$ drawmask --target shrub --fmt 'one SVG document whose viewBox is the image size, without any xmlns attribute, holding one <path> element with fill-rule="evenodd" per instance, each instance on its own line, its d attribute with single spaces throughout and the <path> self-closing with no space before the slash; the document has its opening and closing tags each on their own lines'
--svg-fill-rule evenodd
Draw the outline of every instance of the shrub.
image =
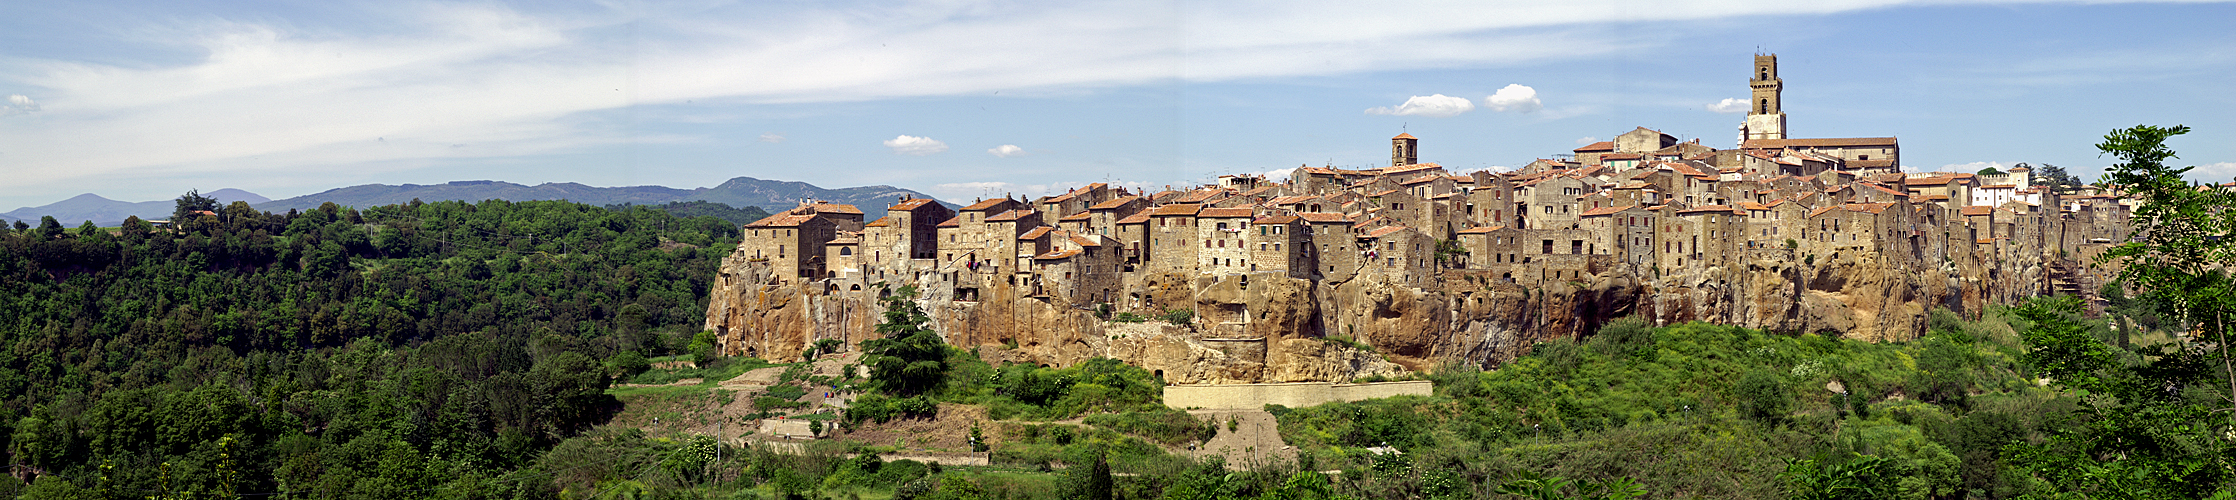
<svg viewBox="0 0 2236 500">
<path fill-rule="evenodd" d="M 1128 312 L 1120 312 L 1111 317 L 1110 321 L 1114 322 L 1131 323 L 1138 323 L 1145 322 L 1148 318 L 1139 314 Z"/>
<path fill-rule="evenodd" d="M 1171 309 L 1158 316 L 1161 320 L 1174 325 L 1182 326 L 1186 326 L 1191 324 L 1194 317 L 1194 311 L 1186 309 Z"/>
<path fill-rule="evenodd" d="M 1742 416 L 1750 420 L 1766 424 L 1782 423 L 1793 410 L 1795 404 L 1792 392 L 1784 376 L 1773 371 L 1765 370 L 1752 370 L 1745 375 L 1734 388 L 1734 395 L 1740 402 Z"/>
</svg>

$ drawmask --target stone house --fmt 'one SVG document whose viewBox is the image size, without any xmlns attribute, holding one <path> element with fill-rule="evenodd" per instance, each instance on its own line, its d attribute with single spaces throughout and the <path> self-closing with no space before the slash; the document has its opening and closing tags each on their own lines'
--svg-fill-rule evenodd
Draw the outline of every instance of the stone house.
<svg viewBox="0 0 2236 500">
<path fill-rule="evenodd" d="M 1345 281 L 1353 277 L 1360 267 L 1360 262 L 1353 222 L 1343 214 L 1327 212 L 1304 212 L 1296 214 L 1307 227 L 1317 266 L 1323 279 L 1334 281 Z"/>
<path fill-rule="evenodd" d="M 1160 206 L 1148 212 L 1150 220 L 1147 227 L 1148 245 L 1148 255 L 1145 262 L 1150 272 L 1169 272 L 1189 274 L 1197 273 L 1200 262 L 1197 245 L 1203 236 L 1197 226 L 1197 213 L 1204 208 L 1199 204 L 1178 203 Z"/>
<path fill-rule="evenodd" d="M 1390 283 L 1410 286 L 1418 288 L 1430 283 L 1434 278 L 1435 240 L 1409 227 L 1393 225 L 1379 228 L 1359 234 L 1357 240 L 1360 250 L 1360 258 L 1363 265 L 1362 272 L 1377 274 Z"/>
<path fill-rule="evenodd" d="M 1278 272 L 1292 278 L 1311 279 L 1319 275 L 1309 225 L 1296 215 L 1276 215 L 1254 219 L 1245 233 L 1250 252 L 1249 271 L 1254 272 Z"/>
<path fill-rule="evenodd" d="M 781 280 L 800 278 L 814 279 L 823 276 L 825 262 L 823 245 L 835 238 L 838 229 L 831 219 L 786 211 L 743 226 L 739 251 L 749 254 L 752 261 L 767 262 Z"/>
<path fill-rule="evenodd" d="M 1199 274 L 1222 276 L 1249 272 L 1251 252 L 1247 246 L 1246 235 L 1250 230 L 1250 222 L 1256 218 L 1252 210 L 1247 208 L 1203 208 L 1196 213 L 1196 228 L 1202 247 L 1198 249 L 1196 266 Z"/>
</svg>

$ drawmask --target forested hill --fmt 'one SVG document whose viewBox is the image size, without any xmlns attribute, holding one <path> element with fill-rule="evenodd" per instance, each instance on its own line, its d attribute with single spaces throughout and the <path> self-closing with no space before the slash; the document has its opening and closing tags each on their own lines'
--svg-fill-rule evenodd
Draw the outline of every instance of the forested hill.
<svg viewBox="0 0 2236 500">
<path fill-rule="evenodd" d="M 881 217 L 885 208 L 902 196 L 927 199 L 931 196 L 916 191 L 885 185 L 827 189 L 803 182 L 767 180 L 738 176 L 712 188 L 681 189 L 658 186 L 596 187 L 573 183 L 546 183 L 533 186 L 497 181 L 459 181 L 435 185 L 392 185 L 372 184 L 340 188 L 309 195 L 257 204 L 258 208 L 276 211 L 309 209 L 328 202 L 349 206 L 369 206 L 407 202 L 413 199 L 427 200 L 566 200 L 594 205 L 653 204 L 681 201 L 710 201 L 737 207 L 760 207 L 772 212 L 793 208 L 801 199 L 817 199 L 854 205 L 863 210 L 867 221 Z"/>
<path fill-rule="evenodd" d="M 613 408 L 602 359 L 680 351 L 699 325 L 715 264 L 735 243 L 736 225 L 710 217 L 680 218 L 648 207 L 614 211 L 573 202 L 424 202 L 349 210 L 332 204 L 293 213 L 269 213 L 235 202 L 169 231 L 133 221 L 116 234 L 86 226 L 0 229 L 0 434 L 19 477 L 41 476 L 28 492 L 49 495 L 106 490 L 105 496 L 211 496 L 290 491 L 305 496 L 428 497 L 437 485 L 473 480 L 533 490 L 538 483 L 496 480 L 566 437 L 602 421 Z M 0 480 L 0 489 L 13 490 L 21 483 Z"/>
</svg>

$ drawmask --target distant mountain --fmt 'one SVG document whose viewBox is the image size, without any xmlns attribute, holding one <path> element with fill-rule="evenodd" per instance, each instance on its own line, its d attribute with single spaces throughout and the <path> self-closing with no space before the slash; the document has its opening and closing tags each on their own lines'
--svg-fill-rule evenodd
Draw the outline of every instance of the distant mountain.
<svg viewBox="0 0 2236 500">
<path fill-rule="evenodd" d="M 575 183 L 548 183 L 532 186 L 499 181 L 475 180 L 433 185 L 402 184 L 398 185 L 371 184 L 340 188 L 303 196 L 257 204 L 257 208 L 271 211 L 308 210 L 329 202 L 344 206 L 365 207 L 406 203 L 413 199 L 429 201 L 459 200 L 473 202 L 495 199 L 513 201 L 544 200 L 564 200 L 595 205 L 632 204 L 655 204 L 681 200 L 695 191 L 656 186 L 596 187 Z"/>
<path fill-rule="evenodd" d="M 424 201 L 460 200 L 472 202 L 494 199 L 513 201 L 564 200 L 600 206 L 619 205 L 657 205 L 683 201 L 711 201 L 738 208 L 757 207 L 772 213 L 795 207 L 801 199 L 815 199 L 854 205 L 863 211 L 868 222 L 884 215 L 885 209 L 901 197 L 932 198 L 920 192 L 886 185 L 827 189 L 803 182 L 765 180 L 740 176 L 712 188 L 681 189 L 658 186 L 597 187 L 574 183 L 547 183 L 533 186 L 490 180 L 458 181 L 434 185 L 396 185 L 370 184 L 340 188 L 276 201 L 243 190 L 227 188 L 202 194 L 225 204 L 240 200 L 266 211 L 309 210 L 329 202 L 344 206 L 361 207 L 406 203 L 415 198 Z M 143 219 L 168 219 L 175 207 L 175 201 L 122 202 L 87 193 L 57 203 L 0 213 L 0 218 L 36 224 L 44 216 L 53 216 L 71 228 L 88 220 L 105 227 L 120 225 L 125 217 L 136 215 Z M 959 205 L 940 202 L 954 209 Z"/>
<path fill-rule="evenodd" d="M 854 205 L 865 213 L 865 222 L 884 216 L 887 207 L 899 201 L 902 196 L 917 198 L 933 198 L 928 195 L 911 190 L 885 185 L 827 189 L 803 182 L 763 180 L 750 177 L 736 177 L 715 187 L 697 189 L 692 196 L 679 200 L 700 200 L 718 202 L 740 207 L 747 206 L 759 206 L 773 213 L 793 208 L 803 199 L 815 199 Z M 939 201 L 951 209 L 959 209 L 960 205 Z"/>
<path fill-rule="evenodd" d="M 911 190 L 884 185 L 829 189 L 802 182 L 765 180 L 739 176 L 715 187 L 686 190 L 659 186 L 595 187 L 574 183 L 549 183 L 532 186 L 500 181 L 458 181 L 436 185 L 392 185 L 372 184 L 340 188 L 309 195 L 257 204 L 257 208 L 274 211 L 310 209 L 327 202 L 346 206 L 363 207 L 404 203 L 416 198 L 425 201 L 450 200 L 479 201 L 493 199 L 516 201 L 561 199 L 593 205 L 654 205 L 680 201 L 707 201 L 723 203 L 735 207 L 759 207 L 771 213 L 793 208 L 801 199 L 815 199 L 854 205 L 863 211 L 867 221 L 883 216 L 885 209 L 904 195 L 919 198 L 931 197 Z M 952 208 L 959 206 L 942 202 Z"/>
<path fill-rule="evenodd" d="M 127 202 L 108 199 L 91 193 L 86 193 L 52 204 L 36 207 L 26 207 L 0 214 L 11 221 L 21 220 L 34 225 L 44 216 L 53 216 L 65 226 L 74 228 L 87 220 L 104 227 L 119 226 L 127 216 L 137 216 L 143 219 L 168 219 L 176 208 L 176 200 L 164 200 L 141 202 Z M 268 198 L 243 190 L 228 188 L 202 194 L 224 204 L 243 200 L 252 204 L 267 202 Z"/>
</svg>

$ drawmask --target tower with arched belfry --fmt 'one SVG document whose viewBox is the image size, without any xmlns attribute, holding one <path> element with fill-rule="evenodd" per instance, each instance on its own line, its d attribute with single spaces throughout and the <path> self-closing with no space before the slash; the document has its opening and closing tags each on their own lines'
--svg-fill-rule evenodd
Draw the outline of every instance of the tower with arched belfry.
<svg viewBox="0 0 2236 500">
<path fill-rule="evenodd" d="M 1418 139 L 1408 133 L 1402 133 L 1392 138 L 1391 167 L 1403 166 L 1417 163 L 1417 149 Z"/>
<path fill-rule="evenodd" d="M 1754 57 L 1754 66 L 1749 84 L 1751 91 L 1749 112 L 1744 123 L 1743 140 L 1786 139 L 1786 117 L 1782 110 L 1782 81 L 1779 77 L 1776 54 L 1759 54 Z"/>
</svg>

